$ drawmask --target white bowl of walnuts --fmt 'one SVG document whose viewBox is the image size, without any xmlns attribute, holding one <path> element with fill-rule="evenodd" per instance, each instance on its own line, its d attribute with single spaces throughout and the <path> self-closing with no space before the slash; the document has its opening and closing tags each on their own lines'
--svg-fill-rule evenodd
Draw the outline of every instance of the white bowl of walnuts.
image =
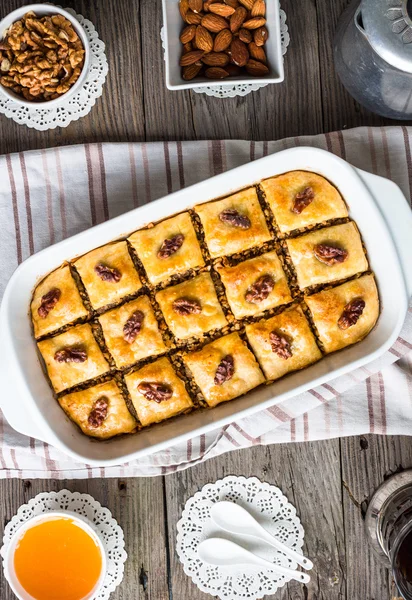
<svg viewBox="0 0 412 600">
<path fill-rule="evenodd" d="M 281 43 L 279 5 L 278 0 L 162 0 L 165 38 L 166 82 L 168 89 L 175 90 L 216 85 L 230 86 L 251 83 L 278 83 L 284 80 L 283 61 Z"/>
<path fill-rule="evenodd" d="M 62 103 L 72 96 L 82 87 L 89 71 L 90 63 L 90 47 L 86 33 L 76 18 L 66 11 L 52 4 L 32 4 L 20 8 L 7 15 L 0 23 L 0 92 L 9 99 L 21 105 L 32 108 L 42 105 L 51 108 Z"/>
</svg>

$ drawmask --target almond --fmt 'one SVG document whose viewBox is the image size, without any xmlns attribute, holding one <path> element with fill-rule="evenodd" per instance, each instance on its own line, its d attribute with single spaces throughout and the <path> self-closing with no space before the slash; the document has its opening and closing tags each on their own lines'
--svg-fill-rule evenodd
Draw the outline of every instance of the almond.
<svg viewBox="0 0 412 600">
<path fill-rule="evenodd" d="M 200 24 L 196 29 L 196 35 L 195 40 L 197 48 L 206 52 L 212 52 L 214 43 L 211 35 L 207 29 Z"/>
<path fill-rule="evenodd" d="M 206 77 L 210 78 L 211 79 L 222 79 L 229 76 L 229 72 L 224 69 L 219 67 L 212 67 L 208 69 L 205 72 Z"/>
<path fill-rule="evenodd" d="M 188 0 L 189 6 L 189 7 L 192 11 L 196 13 L 200 13 L 202 11 L 203 7 L 203 0 Z"/>
<path fill-rule="evenodd" d="M 200 14 L 194 13 L 193 11 L 189 10 L 188 10 L 186 14 L 185 19 L 186 23 L 191 24 L 197 25 L 201 23 L 202 18 Z"/>
<path fill-rule="evenodd" d="M 228 22 L 223 17 L 214 14 L 208 13 L 202 18 L 201 23 L 205 28 L 212 32 L 217 33 L 224 29 L 228 28 L 229 26 Z"/>
<path fill-rule="evenodd" d="M 229 74 L 231 76 L 240 76 L 242 73 L 242 69 L 239 67 L 233 64 L 228 64 L 225 68 L 225 69 Z"/>
<path fill-rule="evenodd" d="M 229 46 L 232 40 L 233 36 L 231 32 L 227 28 L 218 33 L 215 38 L 213 50 L 216 52 L 221 52 L 226 50 Z"/>
<path fill-rule="evenodd" d="M 197 76 L 200 71 L 203 65 L 195 63 L 194 64 L 183 67 L 182 74 L 183 79 L 187 81 L 191 80 Z"/>
<path fill-rule="evenodd" d="M 246 70 L 250 75 L 260 77 L 258 76 L 263 76 L 269 73 L 269 70 L 267 66 L 257 60 L 251 59 L 247 62 L 245 69 L 246 67 Z"/>
<path fill-rule="evenodd" d="M 225 4 L 229 5 L 230 6 L 235 9 L 239 7 L 239 0 L 225 0 Z"/>
<path fill-rule="evenodd" d="M 239 1 L 247 10 L 251 10 L 254 4 L 254 1 L 256 0 L 239 0 Z"/>
<path fill-rule="evenodd" d="M 234 33 L 238 31 L 242 25 L 245 20 L 247 15 L 247 11 L 244 7 L 240 7 L 235 10 L 234 14 L 230 17 L 230 29 L 232 33 Z"/>
<path fill-rule="evenodd" d="M 209 12 L 210 5 L 213 3 L 219 1 L 217 0 L 206 0 L 203 4 L 203 11 L 205 12 Z"/>
<path fill-rule="evenodd" d="M 249 44 L 251 41 L 252 43 L 252 33 L 248 30 L 241 28 L 239 31 L 239 39 L 243 42 L 247 44 Z"/>
<path fill-rule="evenodd" d="M 180 0 L 179 3 L 179 9 L 182 19 L 185 20 L 186 14 L 189 9 L 189 4 L 188 0 Z"/>
<path fill-rule="evenodd" d="M 225 4 L 219 3 L 215 3 L 209 6 L 209 8 L 210 12 L 221 16 L 225 18 L 230 17 L 235 11 L 235 9 Z"/>
<path fill-rule="evenodd" d="M 188 42 L 192 41 L 196 33 L 196 25 L 188 25 L 188 26 L 184 28 L 180 36 L 180 41 L 184 44 L 188 43 Z"/>
<path fill-rule="evenodd" d="M 183 45 L 183 52 L 181 53 L 185 54 L 189 52 L 193 49 L 192 43 L 189 42 Z"/>
<path fill-rule="evenodd" d="M 218 53 L 214 52 L 210 52 L 202 57 L 202 62 L 207 65 L 210 66 L 223 67 L 227 65 L 229 61 L 229 56 L 222 52 Z"/>
<path fill-rule="evenodd" d="M 230 47 L 231 61 L 236 65 L 240 67 L 245 66 L 249 59 L 249 53 L 246 45 L 238 38 L 234 38 L 232 42 Z"/>
<path fill-rule="evenodd" d="M 255 17 L 243 23 L 243 27 L 246 29 L 257 29 L 261 27 L 266 24 L 266 19 L 262 17 Z"/>
<path fill-rule="evenodd" d="M 205 53 L 201 50 L 193 50 L 185 54 L 183 54 L 180 60 L 180 66 L 186 66 L 191 65 L 195 63 L 201 59 Z"/>
<path fill-rule="evenodd" d="M 268 38 L 268 31 L 266 27 L 261 27 L 254 31 L 254 41 L 257 46 L 263 46 L 266 42 Z"/>
<path fill-rule="evenodd" d="M 265 0 L 255 0 L 254 4 L 251 10 L 251 16 L 254 17 L 264 17 L 266 12 L 266 9 Z"/>
<path fill-rule="evenodd" d="M 255 42 L 251 42 L 248 46 L 249 52 L 251 57 L 256 60 L 265 63 L 267 62 L 266 54 L 263 48 L 256 45 Z"/>
</svg>

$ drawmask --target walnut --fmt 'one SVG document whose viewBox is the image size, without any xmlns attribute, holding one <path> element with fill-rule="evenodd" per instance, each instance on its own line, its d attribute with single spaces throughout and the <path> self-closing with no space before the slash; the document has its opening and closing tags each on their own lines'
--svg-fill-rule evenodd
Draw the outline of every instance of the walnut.
<svg viewBox="0 0 412 600">
<path fill-rule="evenodd" d="M 109 402 L 107 396 L 103 396 L 98 399 L 94 402 L 92 409 L 89 414 L 88 419 L 88 423 L 92 428 L 96 428 L 101 426 L 103 422 L 107 417 L 108 411 L 108 406 Z"/>
<path fill-rule="evenodd" d="M 286 360 L 292 357 L 291 345 L 289 340 L 282 334 L 277 333 L 276 331 L 272 331 L 269 335 L 269 339 L 271 344 L 272 352 L 276 353 L 279 357 Z"/>
<path fill-rule="evenodd" d="M 354 325 L 355 325 L 361 316 L 365 307 L 365 301 L 361 298 L 357 298 L 346 304 L 346 305 L 338 321 L 338 326 L 341 330 L 345 330 Z"/>
<path fill-rule="evenodd" d="M 338 263 L 343 263 L 347 259 L 348 255 L 348 251 L 344 249 L 324 244 L 319 244 L 314 247 L 314 254 L 317 259 L 321 262 L 329 266 L 332 266 Z"/>
<path fill-rule="evenodd" d="M 84 363 L 87 359 L 87 355 L 86 351 L 81 348 L 77 347 L 70 348 L 64 348 L 60 350 L 55 353 L 54 358 L 58 363 Z"/>
<path fill-rule="evenodd" d="M 143 325 L 144 315 L 143 311 L 137 310 L 131 315 L 124 325 L 123 330 L 123 336 L 126 342 L 132 344 L 135 340 L 138 335 L 141 331 Z"/>
<path fill-rule="evenodd" d="M 167 385 L 162 383 L 156 382 L 141 382 L 138 386 L 138 390 L 146 399 L 154 401 L 158 403 L 168 400 L 172 397 L 173 393 L 172 389 Z"/>
<path fill-rule="evenodd" d="M 200 302 L 198 300 L 185 298 L 177 298 L 173 303 L 173 307 L 174 311 L 180 315 L 185 316 L 191 314 L 199 314 L 202 310 Z"/>
<path fill-rule="evenodd" d="M 115 267 L 112 268 L 108 266 L 101 263 L 99 263 L 95 266 L 94 270 L 103 281 L 108 282 L 113 282 L 118 283 L 122 276 L 121 272 Z"/>
<path fill-rule="evenodd" d="M 272 276 L 268 274 L 266 274 L 257 279 L 254 284 L 251 285 L 246 292 L 245 297 L 246 301 L 252 303 L 259 303 L 266 299 L 272 291 L 274 287 L 275 282 Z"/>
<path fill-rule="evenodd" d="M 184 234 L 178 234 L 170 238 L 165 239 L 162 244 L 157 254 L 159 259 L 164 259 L 168 258 L 176 252 L 182 246 L 184 239 Z"/>
<path fill-rule="evenodd" d="M 220 362 L 216 370 L 214 380 L 214 385 L 221 385 L 232 378 L 234 374 L 234 359 L 232 355 L 226 355 Z"/>
<path fill-rule="evenodd" d="M 226 209 L 219 214 L 219 219 L 223 222 L 229 225 L 243 229 L 248 229 L 252 226 L 250 220 L 247 216 L 240 213 L 234 209 Z"/>
<path fill-rule="evenodd" d="M 85 53 L 81 40 L 68 20 L 61 15 L 46 16 L 39 19 L 33 11 L 25 14 L 21 20 L 14 23 L 9 27 L 5 38 L 0 44 L 0 79 L 0 84 L 11 89 L 29 101 L 42 102 L 53 99 L 67 92 L 79 78 L 84 65 Z M 5 76 L 13 76 L 7 80 Z"/>
<path fill-rule="evenodd" d="M 51 310 L 52 310 L 60 299 L 61 295 L 61 290 L 57 288 L 53 288 L 48 292 L 42 296 L 40 305 L 38 309 L 38 313 L 41 318 L 46 318 Z"/>
<path fill-rule="evenodd" d="M 292 212 L 296 214 L 300 214 L 306 207 L 310 205 L 313 200 L 315 196 L 314 192 L 312 187 L 306 187 L 303 191 L 298 193 L 295 198 L 293 203 Z"/>
</svg>

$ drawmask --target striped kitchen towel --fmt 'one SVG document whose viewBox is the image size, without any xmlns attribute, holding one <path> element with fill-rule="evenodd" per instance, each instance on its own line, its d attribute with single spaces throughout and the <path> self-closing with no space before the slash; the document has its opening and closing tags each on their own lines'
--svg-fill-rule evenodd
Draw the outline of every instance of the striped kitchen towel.
<svg viewBox="0 0 412 600">
<path fill-rule="evenodd" d="M 412 194 L 412 165 L 411 152 L 412 128 L 395 126 L 387 128 L 361 128 L 315 136 L 294 138 L 273 142 L 217 141 L 140 144 L 91 144 L 22 153 L 0 157 L 0 221 L 2 225 L 0 240 L 0 297 L 15 267 L 30 255 L 60 240 L 164 195 L 265 155 L 298 145 L 308 145 L 332 151 L 361 169 L 392 178 L 410 199 Z M 88 477 L 157 475 L 175 471 L 230 450 L 253 445 L 308 440 L 367 433 L 394 434 L 410 434 L 412 426 L 412 308 L 411 306 L 401 334 L 391 350 L 372 364 L 250 417 L 162 452 L 119 467 L 95 468 L 74 462 L 47 444 L 17 434 L 0 414 L 0 477 L 84 478 Z"/>
</svg>

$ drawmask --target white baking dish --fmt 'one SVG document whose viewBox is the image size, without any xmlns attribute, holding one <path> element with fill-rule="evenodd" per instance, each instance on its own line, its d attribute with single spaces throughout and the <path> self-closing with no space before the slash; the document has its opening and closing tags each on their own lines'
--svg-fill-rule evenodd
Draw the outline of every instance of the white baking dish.
<svg viewBox="0 0 412 600">
<path fill-rule="evenodd" d="M 166 85 L 169 90 L 179 90 L 197 87 L 205 87 L 213 85 L 228 86 L 247 84 L 281 83 L 284 79 L 284 71 L 281 41 L 279 5 L 278 0 L 266 0 L 266 11 L 267 27 L 269 34 L 265 47 L 270 72 L 265 77 L 254 77 L 247 74 L 237 77 L 231 77 L 222 80 L 214 81 L 205 77 L 200 77 L 190 81 L 185 81 L 182 77 L 179 63 L 182 51 L 182 45 L 179 38 L 184 25 L 178 7 L 178 0 L 162 0 L 164 29 L 164 39 L 166 70 Z"/>
<path fill-rule="evenodd" d="M 125 462 L 162 449 L 273 405 L 374 360 L 394 343 L 402 327 L 412 289 L 412 213 L 400 189 L 390 181 L 358 170 L 330 153 L 317 149 L 300 147 L 277 153 L 240 167 L 175 193 L 97 226 L 42 251 L 26 260 L 14 273 L 6 289 L 0 312 L 0 372 L 2 387 L 0 403 L 7 420 L 17 431 L 49 443 L 80 461 L 95 465 L 111 465 Z M 132 435 L 105 442 L 98 442 L 87 437 L 69 420 L 55 400 L 42 370 L 32 335 L 28 312 L 32 291 L 39 279 L 65 261 L 146 225 L 199 203 L 224 195 L 268 177 L 295 169 L 311 170 L 323 175 L 337 186 L 348 204 L 351 216 L 357 223 L 367 247 L 371 266 L 376 275 L 381 301 L 381 314 L 375 329 L 362 342 L 331 355 L 302 371 L 294 373 L 268 386 L 264 386 L 242 397 L 209 410 L 203 410 L 185 415 Z"/>
</svg>

